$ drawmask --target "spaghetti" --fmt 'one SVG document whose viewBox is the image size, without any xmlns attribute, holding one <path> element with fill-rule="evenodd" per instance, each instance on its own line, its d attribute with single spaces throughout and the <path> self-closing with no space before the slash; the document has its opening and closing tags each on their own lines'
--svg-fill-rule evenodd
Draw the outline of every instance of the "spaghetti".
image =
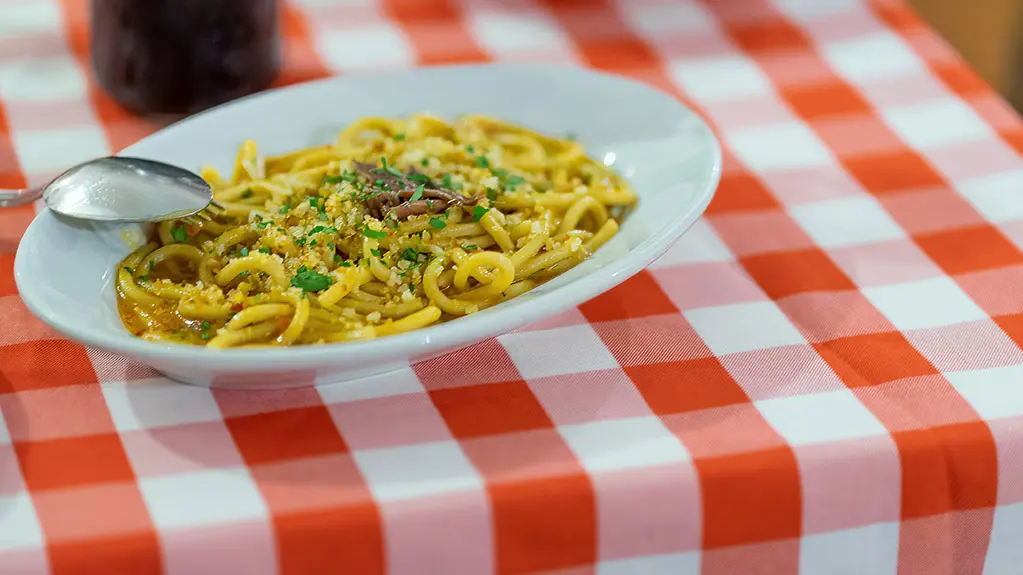
<svg viewBox="0 0 1023 575">
<path fill-rule="evenodd" d="M 570 139 L 556 139 L 485 116 L 465 116 L 450 124 L 425 114 L 405 119 L 364 118 L 341 132 L 334 143 L 263 158 L 252 140 L 243 143 L 229 179 L 208 167 L 201 170 L 223 210 L 195 220 L 158 223 L 152 240 L 121 261 L 116 283 L 120 315 L 128 331 L 147 340 L 202 345 L 214 348 L 316 344 L 370 339 L 409 331 L 476 312 L 515 297 L 577 265 L 615 235 L 625 214 L 638 200 L 630 186 L 607 167 L 586 157 L 583 147 Z"/>
</svg>

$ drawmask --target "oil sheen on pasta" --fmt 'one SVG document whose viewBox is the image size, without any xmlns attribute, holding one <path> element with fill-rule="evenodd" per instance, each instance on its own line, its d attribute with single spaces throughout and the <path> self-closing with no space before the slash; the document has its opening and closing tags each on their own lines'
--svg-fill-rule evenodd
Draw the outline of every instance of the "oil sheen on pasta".
<svg viewBox="0 0 1023 575">
<path fill-rule="evenodd" d="M 574 140 L 549 137 L 489 117 L 465 116 L 450 124 L 425 114 L 405 119 L 364 118 L 344 130 L 332 144 L 269 157 L 260 155 L 254 142 L 244 141 L 229 178 L 208 167 L 201 171 L 226 211 L 196 223 L 166 222 L 159 224 L 151 241 L 133 252 L 119 265 L 117 287 L 119 308 L 126 329 L 143 339 L 215 347 L 284 346 L 364 340 L 405 332 L 473 313 L 515 297 L 577 265 L 617 233 L 620 220 L 638 199 L 627 183 L 601 163 L 591 160 Z"/>
</svg>

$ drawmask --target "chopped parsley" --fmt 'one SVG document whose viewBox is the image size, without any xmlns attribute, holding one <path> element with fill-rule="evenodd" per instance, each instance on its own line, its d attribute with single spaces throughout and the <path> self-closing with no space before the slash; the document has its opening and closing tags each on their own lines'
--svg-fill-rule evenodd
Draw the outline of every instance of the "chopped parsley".
<svg viewBox="0 0 1023 575">
<path fill-rule="evenodd" d="M 294 238 L 293 240 L 296 245 L 300 246 L 304 246 L 307 242 L 307 238 L 302 237 L 304 238 Z"/>
<path fill-rule="evenodd" d="M 482 217 L 489 211 L 489 209 L 479 205 L 476 205 L 473 210 L 473 222 L 479 222 Z"/>
<path fill-rule="evenodd" d="M 313 240 L 309 242 L 309 246 L 311 247 L 315 247 L 317 245 L 317 241 L 315 240 Z"/>
<path fill-rule="evenodd" d="M 420 165 L 423 167 L 427 167 L 429 163 L 429 159 L 428 158 L 424 158 L 420 161 Z"/>
<path fill-rule="evenodd" d="M 205 332 L 201 334 L 201 338 L 204 340 L 208 340 L 211 338 L 211 334 L 207 332 Z"/>
<path fill-rule="evenodd" d="M 209 321 L 204 320 L 201 324 L 201 329 L 204 331 L 208 331 L 211 327 L 211 325 Z"/>
<path fill-rule="evenodd" d="M 406 137 L 407 136 L 403 133 L 398 133 L 394 135 L 394 140 L 399 141 L 404 141 Z"/>
<path fill-rule="evenodd" d="M 420 184 L 416 189 L 408 201 L 416 201 L 422 198 L 424 192 L 425 186 L 424 184 Z"/>
<path fill-rule="evenodd" d="M 474 244 L 467 244 L 462 246 L 463 249 L 468 250 L 476 249 L 478 245 Z"/>
<path fill-rule="evenodd" d="M 306 234 L 310 236 L 321 232 L 326 231 L 326 227 L 317 225 L 319 226 L 314 227 Z"/>
<path fill-rule="evenodd" d="M 257 223 L 257 228 L 262 229 L 264 229 L 269 226 L 272 222 L 268 220 L 266 221 L 261 221 Z"/>
<path fill-rule="evenodd" d="M 315 292 L 323 290 L 329 287 L 332 283 L 332 278 L 309 269 L 304 265 L 298 269 L 296 274 L 291 280 L 291 285 L 299 288 L 306 292 Z"/>
<path fill-rule="evenodd" d="M 185 243 L 187 239 L 187 234 L 186 229 L 184 225 L 177 225 L 172 228 L 171 233 L 173 239 L 177 242 Z"/>
<path fill-rule="evenodd" d="M 448 173 L 445 173 L 442 179 L 444 188 L 455 190 L 462 188 L 462 183 L 452 182 L 452 174 Z"/>
<path fill-rule="evenodd" d="M 261 253 L 267 254 L 271 254 L 272 252 L 270 248 L 261 248 L 257 250 Z"/>
<path fill-rule="evenodd" d="M 430 218 L 429 222 L 431 226 L 437 229 L 444 229 L 447 224 L 444 218 L 436 217 L 432 217 L 434 218 Z"/>
<path fill-rule="evenodd" d="M 318 196 L 314 196 L 308 198 L 309 205 L 314 208 L 318 208 L 319 197 Z"/>
<path fill-rule="evenodd" d="M 350 262 L 346 261 L 342 262 L 340 264 L 341 267 L 351 267 L 352 265 Z M 339 256 L 334 256 L 336 257 L 335 261 L 341 257 Z"/>
<path fill-rule="evenodd" d="M 490 169 L 490 164 L 488 159 L 484 156 L 480 155 L 475 157 L 475 161 L 478 167 Z"/>
<path fill-rule="evenodd" d="M 247 189 L 242 193 L 241 197 L 242 199 L 246 199 L 252 197 L 253 193 L 251 189 Z"/>
<path fill-rule="evenodd" d="M 496 200 L 497 196 L 497 191 L 489 188 L 486 191 L 486 198 L 492 202 Z"/>
<path fill-rule="evenodd" d="M 382 239 L 387 237 L 387 232 L 375 230 L 368 227 L 364 227 L 362 231 L 362 235 L 369 238 L 374 239 Z"/>
<path fill-rule="evenodd" d="M 375 248 L 370 250 L 371 254 L 378 258 L 382 257 L 381 251 Z"/>
<path fill-rule="evenodd" d="M 340 255 L 339 254 L 335 254 L 333 257 L 333 261 L 337 264 L 337 263 L 341 263 L 342 259 Z"/>
<path fill-rule="evenodd" d="M 511 175 L 505 178 L 503 182 L 505 186 L 513 189 L 517 186 L 525 181 L 521 176 L 515 175 Z"/>
<path fill-rule="evenodd" d="M 475 151 L 473 146 L 471 145 L 466 145 L 465 148 L 466 151 L 471 154 L 472 153 Z"/>
<path fill-rule="evenodd" d="M 401 258 L 408 261 L 412 262 L 416 262 L 418 260 L 419 252 L 413 248 L 409 247 L 404 250 L 401 254 Z"/>
<path fill-rule="evenodd" d="M 280 214 L 285 214 L 289 212 L 291 208 L 290 202 L 285 202 L 282 206 L 279 211 Z"/>
</svg>

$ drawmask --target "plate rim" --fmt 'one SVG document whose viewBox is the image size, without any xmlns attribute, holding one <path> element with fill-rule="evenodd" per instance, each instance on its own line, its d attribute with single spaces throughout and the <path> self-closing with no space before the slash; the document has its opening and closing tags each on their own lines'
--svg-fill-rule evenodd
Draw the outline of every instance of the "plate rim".
<svg viewBox="0 0 1023 575">
<path fill-rule="evenodd" d="M 25 288 L 26 239 L 38 232 L 45 218 L 56 218 L 54 213 L 46 207 L 38 213 L 24 233 L 16 251 L 14 266 L 15 284 L 21 299 L 32 314 L 60 334 L 83 345 L 144 360 L 177 361 L 189 364 L 191 368 L 233 371 L 263 371 L 269 369 L 316 369 L 343 362 L 342 356 L 359 356 L 364 362 L 404 355 L 414 361 L 418 350 L 429 346 L 452 350 L 529 325 L 559 312 L 576 307 L 624 282 L 645 269 L 672 246 L 702 215 L 715 195 L 722 175 L 723 154 L 720 141 L 712 128 L 700 114 L 671 94 L 625 76 L 584 67 L 561 64 L 497 63 L 461 64 L 358 73 L 328 77 L 256 93 L 217 106 L 163 128 L 114 155 L 130 154 L 133 147 L 157 135 L 165 136 L 181 126 L 203 121 L 204 117 L 224 108 L 261 98 L 276 97 L 285 92 L 312 90 L 327 84 L 357 82 L 365 76 L 397 76 L 438 69 L 451 70 L 489 68 L 552 69 L 572 68 L 576 71 L 630 84 L 661 98 L 671 98 L 675 104 L 687 110 L 709 135 L 713 160 L 705 185 L 697 191 L 696 200 L 680 217 L 657 230 L 647 239 L 631 249 L 609 273 L 598 269 L 528 303 L 499 311 L 480 322 L 449 322 L 409 332 L 371 340 L 317 345 L 274 348 L 213 350 L 204 347 L 152 342 L 133 337 L 124 340 L 91 335 L 98 332 L 52 318 L 44 299 Z M 575 285 L 575 289 L 559 294 L 563 289 Z"/>
</svg>

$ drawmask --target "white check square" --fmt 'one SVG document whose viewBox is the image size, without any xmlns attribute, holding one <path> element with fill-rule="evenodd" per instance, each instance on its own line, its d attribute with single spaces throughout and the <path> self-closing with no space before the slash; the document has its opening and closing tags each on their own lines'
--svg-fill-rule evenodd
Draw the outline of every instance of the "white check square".
<svg viewBox="0 0 1023 575">
<path fill-rule="evenodd" d="M 753 61 L 741 56 L 721 56 L 696 59 L 674 60 L 669 65 L 669 74 L 676 84 L 696 100 L 705 102 L 773 96 L 773 90 L 769 79 Z"/>
<path fill-rule="evenodd" d="M 1020 201 L 1020 192 L 1023 188 L 1023 170 L 1013 170 L 957 182 L 953 184 L 967 200 L 987 219 L 992 222 L 1002 222 L 1023 219 L 1023 201 Z"/>
<path fill-rule="evenodd" d="M 1023 503 L 1017 503 L 1010 505 L 1003 505 L 995 508 L 990 540 L 985 562 L 984 574 L 994 574 L 1015 575 L 1023 563 L 1023 545 L 1020 545 L 1020 535 L 1023 531 Z"/>
<path fill-rule="evenodd" d="M 241 468 L 199 471 L 185 474 L 138 478 L 140 489 L 154 523 L 158 529 L 170 529 L 223 524 L 268 517 L 266 504 L 247 469 Z"/>
<path fill-rule="evenodd" d="M 477 42 L 486 50 L 494 55 L 510 55 L 526 53 L 567 52 L 572 51 L 572 45 L 552 18 L 547 14 L 536 11 L 524 11 L 522 12 L 497 14 L 482 12 L 473 14 L 469 20 L 469 28 Z"/>
<path fill-rule="evenodd" d="M 20 492 L 12 495 L 0 495 L 0 511 L 3 515 L 0 521 L 0 551 L 4 551 L 29 547 L 39 547 L 45 545 L 41 526 L 30 496 L 27 492 Z M 6 474 L 12 470 L 3 470 Z M 13 472 L 18 473 L 16 467 Z"/>
<path fill-rule="evenodd" d="M 671 554 L 651 555 L 646 556 L 602 561 L 597 565 L 596 575 L 699 575 L 701 571 L 701 557 L 698 551 Z"/>
<path fill-rule="evenodd" d="M 674 2 L 662 3 L 622 2 L 622 13 L 623 17 L 633 30 L 650 37 L 698 31 L 703 32 L 717 28 L 717 20 L 708 10 L 696 2 Z"/>
<path fill-rule="evenodd" d="M 883 435 L 887 433 L 886 428 L 856 397 L 850 390 L 844 389 L 827 392 L 793 396 L 758 401 L 754 404 L 768 423 L 792 445 L 808 445 Z"/>
<path fill-rule="evenodd" d="M 655 269 L 687 264 L 726 261 L 733 259 L 733 255 L 706 220 L 700 219 L 662 256 L 650 265 L 651 269 Z"/>
<path fill-rule="evenodd" d="M 895 327 L 902 331 L 931 328 L 969 321 L 984 319 L 988 317 L 950 277 L 941 277 L 918 281 L 863 288 L 862 291 L 871 303 L 888 318 Z"/>
<path fill-rule="evenodd" d="M 829 43 L 823 47 L 823 55 L 837 73 L 851 82 L 858 83 L 922 73 L 927 69 L 916 54 L 902 39 L 892 32 L 885 31 L 852 39 Z"/>
<path fill-rule="evenodd" d="M 86 92 L 86 83 L 84 75 L 75 60 L 69 56 L 54 56 L 50 57 L 27 58 L 0 63 L 0 94 L 6 100 L 14 102 L 64 101 L 84 99 Z"/>
<path fill-rule="evenodd" d="M 415 52 L 404 35 L 393 25 L 383 22 L 356 27 L 334 30 L 323 30 L 317 35 L 320 51 L 329 67 L 337 71 L 350 71 L 393 68 L 409 66 L 415 62 Z"/>
<path fill-rule="evenodd" d="M 798 22 L 808 24 L 821 19 L 833 18 L 839 15 L 846 14 L 862 9 L 862 0 L 830 0 L 826 1 L 816 0 L 775 0 L 774 4 L 778 10 L 784 13 L 788 18 Z"/>
<path fill-rule="evenodd" d="M 457 443 L 452 441 L 444 441 L 413 445 L 355 451 L 353 457 L 374 497 L 379 501 L 394 501 L 483 488 L 483 480 Z"/>
<path fill-rule="evenodd" d="M 708 307 L 685 311 L 684 315 L 698 334 L 715 354 L 719 356 L 734 353 L 792 345 L 806 344 L 806 340 L 791 322 L 780 310 L 774 302 L 766 301 L 754 302 Z"/>
<path fill-rule="evenodd" d="M 799 573 L 831 573 L 885 575 L 896 575 L 898 571 L 899 523 L 881 523 L 851 529 L 819 534 L 804 534 L 800 547 Z M 836 566 L 841 566 L 841 570 L 835 570 Z"/>
<path fill-rule="evenodd" d="M 909 145 L 922 150 L 937 148 L 945 145 L 983 139 L 994 135 L 989 125 L 972 109 L 960 100 L 950 97 L 921 104 L 881 110 L 882 119 Z"/>
<path fill-rule="evenodd" d="M 523 377 L 527 379 L 606 369 L 617 369 L 619 365 L 600 338 L 589 324 L 584 324 L 545 330 L 506 334 L 498 338 Z"/>
<path fill-rule="evenodd" d="M 325 404 L 349 402 L 393 396 L 420 393 L 426 390 L 412 368 L 409 367 L 386 373 L 364 377 L 357 380 L 337 384 L 321 385 L 316 388 Z"/>
<path fill-rule="evenodd" d="M 734 153 L 752 169 L 762 172 L 826 166 L 834 164 L 835 160 L 828 148 L 805 124 L 794 121 L 733 131 L 725 134 L 725 138 Z"/>
<path fill-rule="evenodd" d="M 983 419 L 990 420 L 1019 416 L 1023 414 L 1023 367 L 1018 365 L 987 369 L 953 372 L 944 375 L 957 391 L 964 397 Z"/>
<path fill-rule="evenodd" d="M 97 127 L 80 127 L 52 130 L 15 131 L 13 135 L 14 145 L 21 167 L 27 174 L 44 174 L 61 171 L 69 167 L 93 158 L 109 155 L 110 151 L 109 145 L 102 131 Z"/>
<path fill-rule="evenodd" d="M 849 246 L 901 239 L 906 237 L 904 230 L 892 219 L 881 205 L 871 197 L 863 195 L 795 206 L 789 209 L 790 214 L 817 243 L 826 248 Z"/>
<path fill-rule="evenodd" d="M 6 445 L 10 445 L 12 441 L 9 431 L 6 425 L 4 415 L 2 410 L 0 410 L 0 446 Z"/>
<path fill-rule="evenodd" d="M 689 452 L 675 436 L 669 432 L 658 417 L 642 417 L 600 421 L 574 425 L 559 426 L 559 431 L 585 468 L 593 473 L 644 467 L 692 460 Z"/>
<path fill-rule="evenodd" d="M 0 3 L 0 38 L 12 36 L 23 36 L 44 33 L 53 33 L 61 29 L 62 21 L 59 4 L 55 2 L 41 2 L 37 0 L 26 0 L 18 2 L 10 2 Z"/>
<path fill-rule="evenodd" d="M 130 431 L 200 422 L 221 420 L 222 416 L 216 401 L 209 389 L 195 386 L 185 386 L 161 378 L 128 382 L 113 382 L 101 384 L 101 389 L 115 426 L 120 431 Z"/>
</svg>

